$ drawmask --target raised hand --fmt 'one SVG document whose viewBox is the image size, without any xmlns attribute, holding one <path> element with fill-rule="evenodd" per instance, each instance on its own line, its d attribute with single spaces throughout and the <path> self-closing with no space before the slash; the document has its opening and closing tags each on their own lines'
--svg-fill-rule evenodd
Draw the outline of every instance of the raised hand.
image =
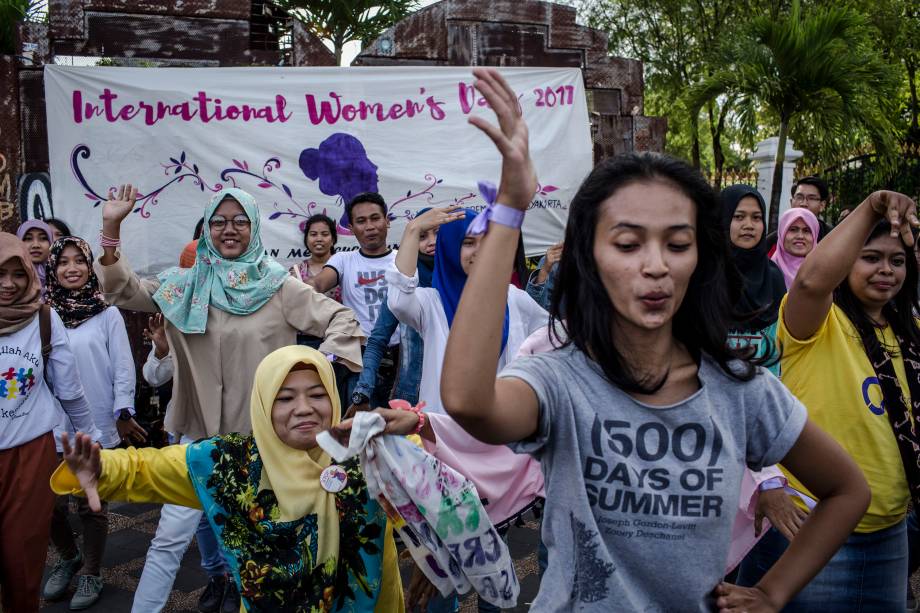
<svg viewBox="0 0 920 613">
<path fill-rule="evenodd" d="M 537 282 L 540 284 L 545 283 L 552 270 L 561 258 L 563 243 L 561 242 L 550 247 L 546 253 L 543 265 L 538 273 Z"/>
<path fill-rule="evenodd" d="M 493 141 L 503 158 L 501 180 L 497 202 L 525 211 L 531 201 L 538 184 L 536 174 L 529 152 L 528 131 L 516 93 L 508 84 L 496 68 L 473 68 L 473 74 L 476 78 L 474 85 L 487 101 L 494 112 L 498 121 L 497 127 L 480 117 L 474 116 L 470 117 L 469 122 L 481 130 Z"/>
<path fill-rule="evenodd" d="M 422 234 L 432 229 L 462 218 L 466 215 L 463 211 L 459 211 L 461 205 L 451 205 L 441 208 L 432 208 L 422 214 L 417 216 L 410 222 L 420 234 Z"/>
<path fill-rule="evenodd" d="M 161 359 L 169 353 L 169 348 L 166 336 L 164 318 L 162 313 L 158 313 L 148 318 L 147 327 L 144 331 L 144 337 L 153 343 L 156 358 Z"/>
<path fill-rule="evenodd" d="M 876 214 L 888 220 L 891 225 L 891 234 L 893 238 L 900 235 L 903 242 L 909 246 L 914 246 L 914 240 L 911 229 L 920 227 L 918 219 L 916 203 L 910 198 L 897 192 L 883 190 L 874 192 L 865 200 Z"/>
<path fill-rule="evenodd" d="M 98 492 L 98 479 L 101 475 L 100 445 L 93 442 L 90 436 L 80 432 L 76 433 L 73 447 L 71 447 L 68 435 L 65 431 L 61 436 L 61 440 L 63 452 L 63 458 L 71 471 L 78 479 L 92 511 L 98 512 L 102 509 Z"/>
<path fill-rule="evenodd" d="M 131 212 L 135 207 L 137 195 L 137 188 L 129 184 L 123 184 L 119 188 L 103 205 L 103 225 L 105 230 L 114 230 L 120 227 L 121 223 Z"/>
</svg>

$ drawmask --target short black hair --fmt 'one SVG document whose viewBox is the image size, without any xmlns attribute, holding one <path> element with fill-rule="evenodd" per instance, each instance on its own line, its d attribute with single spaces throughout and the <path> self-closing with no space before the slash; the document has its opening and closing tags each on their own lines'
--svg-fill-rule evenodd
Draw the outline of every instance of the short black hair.
<svg viewBox="0 0 920 613">
<path fill-rule="evenodd" d="M 47 224 L 52 226 L 61 232 L 62 236 L 72 236 L 72 233 L 69 227 L 66 223 L 59 219 L 53 218 L 49 218 L 44 220 Z"/>
<path fill-rule="evenodd" d="M 388 214 L 387 206 L 382 196 L 376 192 L 362 192 L 353 197 L 345 206 L 346 216 L 350 225 L 351 223 L 351 214 L 352 210 L 357 204 L 366 203 L 370 203 L 378 205 L 381 209 L 384 215 Z"/>
<path fill-rule="evenodd" d="M 815 187 L 818 189 L 821 200 L 826 202 L 829 198 L 829 188 L 827 182 L 816 176 L 809 176 L 803 177 L 794 182 L 791 189 L 790 196 L 794 197 L 799 185 L 810 185 Z"/>
<path fill-rule="evenodd" d="M 337 243 L 337 237 L 336 224 L 334 220 L 324 214 L 314 214 L 305 221 L 304 226 L 304 239 L 303 237 L 304 246 L 308 248 L 307 239 L 311 226 L 317 223 L 321 223 L 327 225 L 331 235 L 333 244 L 333 248 Z"/>
<path fill-rule="evenodd" d="M 193 236 L 193 240 L 197 240 L 202 237 L 203 232 L 204 218 L 199 219 L 195 227 Z"/>
</svg>

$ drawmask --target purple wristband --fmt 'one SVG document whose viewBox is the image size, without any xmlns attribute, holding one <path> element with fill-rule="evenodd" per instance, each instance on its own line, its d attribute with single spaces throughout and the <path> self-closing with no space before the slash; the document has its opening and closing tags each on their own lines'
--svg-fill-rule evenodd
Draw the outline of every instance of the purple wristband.
<svg viewBox="0 0 920 613">
<path fill-rule="evenodd" d="M 487 203 L 487 207 L 473 219 L 466 233 L 467 236 L 477 236 L 487 233 L 489 221 L 517 229 L 521 228 L 525 215 L 524 211 L 495 202 L 497 191 L 495 185 L 481 180 L 478 184 L 480 193 Z"/>
<path fill-rule="evenodd" d="M 785 480 L 780 477 L 774 477 L 769 479 L 768 479 L 759 484 L 758 489 L 761 491 L 766 491 L 776 489 L 780 489 L 785 487 Z"/>
</svg>

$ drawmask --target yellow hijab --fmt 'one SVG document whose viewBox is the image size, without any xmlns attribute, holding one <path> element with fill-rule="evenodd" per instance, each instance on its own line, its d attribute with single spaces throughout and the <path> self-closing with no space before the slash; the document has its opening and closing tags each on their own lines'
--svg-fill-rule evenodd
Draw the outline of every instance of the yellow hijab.
<svg viewBox="0 0 920 613">
<path fill-rule="evenodd" d="M 284 380 L 295 366 L 302 363 L 316 370 L 330 398 L 332 409 L 331 426 L 340 422 L 341 409 L 332 366 L 323 354 L 309 347 L 295 345 L 282 348 L 270 353 L 259 365 L 256 371 L 252 393 L 250 411 L 253 435 L 263 463 L 261 490 L 270 489 L 274 492 L 281 514 L 280 521 L 294 521 L 310 514 L 316 513 L 319 537 L 317 566 L 338 555 L 339 543 L 339 523 L 334 494 L 325 491 L 320 484 L 320 474 L 331 462 L 330 457 L 318 446 L 309 451 L 297 450 L 285 444 L 277 435 L 272 424 L 271 413 L 275 398 Z"/>
</svg>

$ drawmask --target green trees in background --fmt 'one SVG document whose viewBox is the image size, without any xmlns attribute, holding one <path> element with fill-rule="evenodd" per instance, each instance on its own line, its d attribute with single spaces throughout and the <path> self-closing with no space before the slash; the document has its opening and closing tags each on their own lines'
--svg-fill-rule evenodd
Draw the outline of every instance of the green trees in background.
<svg viewBox="0 0 920 613">
<path fill-rule="evenodd" d="M 890 159 L 898 142 L 918 138 L 917 72 L 920 67 L 920 4 L 915 0 L 815 0 L 802 7 L 794 0 L 568 0 L 579 9 L 581 22 L 609 33 L 611 53 L 644 61 L 646 82 L 646 114 L 668 117 L 667 150 L 692 162 L 720 186 L 725 169 L 747 166 L 755 142 L 771 136 L 791 137 L 805 155 L 803 162 L 810 166 L 831 165 L 850 152 L 875 151 Z"/>
<path fill-rule="evenodd" d="M 276 0 L 279 6 L 304 23 L 311 32 L 320 38 L 332 44 L 337 66 L 341 64 L 342 50 L 345 44 L 352 41 L 359 41 L 365 44 L 371 42 L 385 30 L 418 8 L 418 0 Z"/>
</svg>

